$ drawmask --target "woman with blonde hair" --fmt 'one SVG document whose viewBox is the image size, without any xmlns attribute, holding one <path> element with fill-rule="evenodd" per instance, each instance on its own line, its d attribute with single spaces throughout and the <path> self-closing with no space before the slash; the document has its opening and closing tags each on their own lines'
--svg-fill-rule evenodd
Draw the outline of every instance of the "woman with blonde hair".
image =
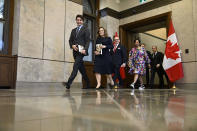
<svg viewBox="0 0 197 131">
<path fill-rule="evenodd" d="M 95 55 L 95 57 L 94 72 L 96 77 L 97 83 L 96 89 L 99 89 L 101 86 L 101 75 L 103 74 L 107 75 L 107 77 L 110 83 L 109 84 L 111 88 L 112 86 L 113 88 L 114 84 L 111 73 L 112 75 L 113 71 L 112 62 L 112 57 L 109 51 L 113 49 L 112 39 L 109 37 L 108 36 L 106 31 L 103 27 L 99 27 L 98 34 L 96 42 L 96 50 L 94 51 Z"/>
</svg>

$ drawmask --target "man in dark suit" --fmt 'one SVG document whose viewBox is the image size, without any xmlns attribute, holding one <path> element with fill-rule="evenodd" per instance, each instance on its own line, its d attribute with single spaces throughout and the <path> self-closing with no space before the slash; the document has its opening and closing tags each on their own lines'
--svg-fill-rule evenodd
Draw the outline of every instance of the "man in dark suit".
<svg viewBox="0 0 197 131">
<path fill-rule="evenodd" d="M 151 87 L 155 86 L 154 85 L 154 80 L 156 71 L 157 72 L 159 79 L 160 87 L 163 88 L 164 86 L 164 81 L 163 77 L 164 71 L 162 66 L 164 54 L 160 52 L 157 51 L 157 46 L 152 46 L 152 52 L 153 50 L 151 65 Z"/>
<path fill-rule="evenodd" d="M 76 18 L 77 28 L 74 28 L 71 33 L 69 41 L 70 48 L 73 49 L 73 56 L 75 61 L 74 63 L 72 72 L 67 82 L 63 82 L 63 85 L 68 89 L 70 89 L 70 86 L 75 78 L 77 74 L 78 70 L 79 70 L 82 75 L 82 77 L 86 82 L 86 88 L 89 88 L 89 80 L 87 76 L 85 68 L 83 62 L 83 57 L 87 55 L 88 55 L 88 51 L 90 39 L 90 34 L 88 28 L 83 25 L 84 21 L 84 19 L 82 15 L 77 15 Z"/>
<path fill-rule="evenodd" d="M 120 44 L 120 40 L 118 36 L 114 36 L 114 46 L 112 56 L 112 60 L 113 64 L 114 72 L 113 80 L 116 86 L 123 86 L 123 81 L 120 75 L 120 67 L 124 67 L 126 66 L 127 58 L 126 50 L 124 46 Z M 116 79 L 120 80 L 119 81 L 119 85 L 116 83 Z"/>
<path fill-rule="evenodd" d="M 150 78 L 149 75 L 150 77 L 149 72 L 149 68 L 148 63 L 145 64 L 146 68 L 146 85 L 149 86 L 150 82 Z M 146 52 L 150 60 L 152 61 L 152 56 L 150 51 L 146 50 Z M 141 47 L 145 48 L 145 44 L 143 43 L 142 42 Z"/>
</svg>

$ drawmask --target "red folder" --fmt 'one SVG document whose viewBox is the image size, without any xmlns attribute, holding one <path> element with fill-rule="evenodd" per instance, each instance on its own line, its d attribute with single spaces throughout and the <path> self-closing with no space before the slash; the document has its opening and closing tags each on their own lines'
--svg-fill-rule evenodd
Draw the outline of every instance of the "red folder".
<svg viewBox="0 0 197 131">
<path fill-rule="evenodd" d="M 120 75 L 122 79 L 125 79 L 126 78 L 125 71 L 125 67 L 120 67 Z"/>
</svg>

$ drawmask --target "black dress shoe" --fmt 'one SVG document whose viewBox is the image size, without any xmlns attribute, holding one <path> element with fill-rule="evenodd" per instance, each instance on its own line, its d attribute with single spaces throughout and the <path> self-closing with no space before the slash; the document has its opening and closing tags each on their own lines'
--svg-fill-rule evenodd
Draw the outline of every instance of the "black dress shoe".
<svg viewBox="0 0 197 131">
<path fill-rule="evenodd" d="M 70 89 L 70 85 L 66 82 L 61 83 L 64 84 L 62 85 L 66 87 L 66 89 Z"/>
</svg>

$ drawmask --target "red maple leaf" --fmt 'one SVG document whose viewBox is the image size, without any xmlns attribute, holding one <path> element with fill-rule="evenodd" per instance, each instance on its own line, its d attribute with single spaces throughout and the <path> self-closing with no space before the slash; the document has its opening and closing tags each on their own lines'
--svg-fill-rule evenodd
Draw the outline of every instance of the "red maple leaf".
<svg viewBox="0 0 197 131">
<path fill-rule="evenodd" d="M 176 60 L 178 57 L 179 59 L 179 57 L 178 53 L 175 52 L 179 51 L 179 48 L 177 43 L 172 46 L 172 42 L 169 40 L 167 43 L 165 53 L 167 58 L 170 58 Z"/>
</svg>

